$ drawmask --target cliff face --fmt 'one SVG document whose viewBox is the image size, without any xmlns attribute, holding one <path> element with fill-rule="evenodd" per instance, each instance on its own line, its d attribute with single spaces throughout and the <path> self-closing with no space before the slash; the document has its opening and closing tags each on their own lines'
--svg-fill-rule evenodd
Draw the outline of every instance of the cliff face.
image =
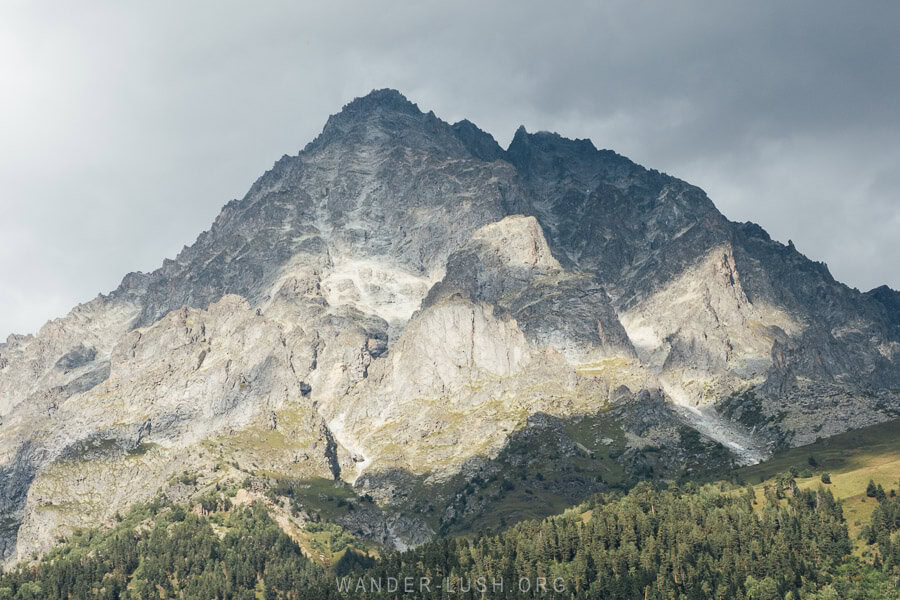
<svg viewBox="0 0 900 600">
<path fill-rule="evenodd" d="M 759 460 L 776 444 L 795 445 L 890 418 L 900 410 L 900 320 L 898 294 L 884 287 L 863 295 L 833 280 L 826 267 L 773 240 L 757 225 L 728 222 L 700 189 L 583 141 L 520 129 L 507 151 L 467 120 L 451 126 L 390 90 L 381 90 L 349 103 L 300 154 L 280 159 L 240 200 L 227 203 L 209 231 L 154 273 L 130 273 L 116 289 L 45 325 L 36 336 L 10 336 L 0 349 L 0 554 L 7 563 L 47 549 L 57 536 L 79 526 L 104 522 L 127 504 L 159 493 L 183 494 L 177 480 L 187 471 L 207 484 L 245 472 L 342 479 L 377 498 L 384 515 L 383 541 L 401 546 L 428 538 L 435 531 L 406 504 L 411 486 L 438 486 L 471 473 L 512 448 L 511 440 L 527 430 L 564 438 L 555 420 L 603 416 L 623 437 L 622 465 L 633 467 L 636 450 L 650 443 L 672 447 L 671 461 L 687 460 L 677 432 L 689 427 L 728 449 L 739 462 Z"/>
</svg>

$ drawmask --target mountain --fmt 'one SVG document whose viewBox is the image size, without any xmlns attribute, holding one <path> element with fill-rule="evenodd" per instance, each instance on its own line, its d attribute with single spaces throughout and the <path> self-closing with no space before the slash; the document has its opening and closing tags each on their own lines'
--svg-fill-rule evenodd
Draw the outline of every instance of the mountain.
<svg viewBox="0 0 900 600">
<path fill-rule="evenodd" d="M 900 411 L 900 319 L 897 293 L 885 287 L 863 294 L 834 280 L 826 267 L 773 240 L 757 224 L 729 222 L 701 189 L 583 141 L 520 128 L 507 150 L 468 120 L 450 125 L 393 90 L 379 90 L 348 103 L 298 155 L 281 157 L 242 198 L 227 203 L 208 231 L 153 273 L 130 273 L 120 286 L 44 326 L 36 336 L 10 336 L 0 349 L 0 554 L 8 564 L 45 551 L 74 528 L 110 522 L 120 509 L 162 493 L 176 501 L 248 476 L 263 488 L 275 481 L 332 482 L 374 502 L 339 519 L 352 534 L 400 549 L 498 515 L 519 518 L 632 480 L 727 464 L 757 463 L 773 451 L 894 418 Z"/>
</svg>

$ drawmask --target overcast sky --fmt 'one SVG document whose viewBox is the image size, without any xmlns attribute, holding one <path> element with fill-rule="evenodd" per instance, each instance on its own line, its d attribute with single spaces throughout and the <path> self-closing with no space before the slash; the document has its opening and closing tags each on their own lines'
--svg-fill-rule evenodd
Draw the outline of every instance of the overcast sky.
<svg viewBox="0 0 900 600">
<path fill-rule="evenodd" d="M 837 279 L 864 290 L 885 283 L 900 289 L 900 2 L 590 2 L 319 2 L 144 2 L 53 2 L 5 0 L 0 5 L 0 335 L 32 332 L 78 303 L 115 288 L 125 272 L 153 270 L 208 227 L 224 202 L 244 195 L 250 184 L 282 154 L 296 154 L 346 102 L 375 88 L 394 87 L 447 121 L 468 118 L 507 145 L 518 125 L 583 138 L 703 187 L 726 217 L 759 222 L 779 241 L 791 240 L 808 257 L 826 262 Z"/>
</svg>

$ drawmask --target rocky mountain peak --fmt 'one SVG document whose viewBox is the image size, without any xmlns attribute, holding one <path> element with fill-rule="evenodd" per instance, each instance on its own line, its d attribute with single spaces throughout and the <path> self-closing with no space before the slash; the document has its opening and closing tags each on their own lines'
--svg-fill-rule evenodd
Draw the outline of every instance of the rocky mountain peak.
<svg viewBox="0 0 900 600">
<path fill-rule="evenodd" d="M 379 110 L 384 111 L 390 111 L 415 115 L 421 114 L 421 111 L 416 104 L 409 100 L 398 90 L 387 88 L 373 90 L 365 96 L 358 97 L 346 104 L 342 109 L 341 114 L 358 116 L 372 113 Z"/>
<path fill-rule="evenodd" d="M 395 147 L 405 147 L 433 151 L 437 150 L 457 154 L 467 153 L 465 147 L 452 130 L 450 124 L 438 118 L 433 112 L 423 113 L 418 107 L 399 92 L 391 89 L 381 89 L 357 98 L 345 105 L 340 112 L 330 116 L 320 136 L 306 147 L 306 151 L 314 151 L 334 145 L 353 151 L 389 143 Z"/>
<path fill-rule="evenodd" d="M 521 146 L 532 146 L 537 147 L 544 151 L 553 151 L 565 153 L 584 153 L 591 154 L 597 152 L 597 148 L 590 139 L 574 139 L 566 138 L 558 133 L 543 130 L 533 133 L 529 133 L 524 125 L 520 125 L 516 131 L 508 149 L 511 153 Z"/>
<path fill-rule="evenodd" d="M 516 164 L 526 165 L 535 161 L 554 161 L 565 160 L 586 161 L 595 162 L 599 159 L 617 155 L 609 151 L 598 151 L 590 139 L 573 139 L 567 138 L 555 132 L 541 131 L 534 133 L 529 133 L 523 125 L 517 129 L 507 151 L 511 161 Z"/>
<path fill-rule="evenodd" d="M 663 467 L 677 469 L 684 427 L 735 451 L 740 460 L 759 460 L 768 442 L 794 445 L 900 414 L 900 333 L 897 292 L 883 287 L 863 295 L 834 281 L 823 266 L 772 240 L 758 225 L 730 223 L 701 189 L 584 141 L 519 128 L 507 151 L 469 120 L 451 125 L 392 90 L 377 90 L 349 103 L 299 155 L 282 157 L 242 198 L 226 204 L 208 232 L 154 272 L 127 275 L 116 292 L 93 300 L 45 326 L 36 336 L 11 336 L 0 352 L 0 560 L 45 550 L 71 527 L 103 522 L 128 504 L 170 489 L 184 471 L 196 472 L 210 485 L 229 475 L 216 465 L 229 463 L 294 478 L 340 478 L 379 499 L 386 512 L 406 511 L 390 535 L 404 545 L 429 537 L 428 523 L 402 498 L 427 477 L 451 478 L 490 463 L 537 414 L 573 422 L 595 416 L 616 439 L 619 467 L 638 475 L 643 446 L 666 447 Z"/>
</svg>

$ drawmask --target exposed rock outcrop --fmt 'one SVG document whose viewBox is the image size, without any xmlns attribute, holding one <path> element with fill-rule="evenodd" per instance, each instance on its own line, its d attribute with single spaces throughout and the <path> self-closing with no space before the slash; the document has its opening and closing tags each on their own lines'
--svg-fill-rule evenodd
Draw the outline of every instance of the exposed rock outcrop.
<svg viewBox="0 0 900 600">
<path fill-rule="evenodd" d="M 284 156 L 239 199 L 227 203 L 208 231 L 153 273 L 129 273 L 118 288 L 45 325 L 36 336 L 10 336 L 0 347 L 0 555 L 7 563 L 49 549 L 57 537 L 79 526 L 102 523 L 128 504 L 164 492 L 180 497 L 192 494 L 185 471 L 204 484 L 259 471 L 297 478 L 337 478 L 356 485 L 381 503 L 378 526 L 356 528 L 397 547 L 421 542 L 435 532 L 419 513 L 404 511 L 412 489 L 473 477 L 509 448 L 518 431 L 559 436 L 559 452 L 585 453 L 560 424 L 609 409 L 608 422 L 625 448 L 617 459 L 628 469 L 646 468 L 642 448 L 671 445 L 669 466 L 688 458 L 683 440 L 700 434 L 699 452 L 722 445 L 740 462 L 759 460 L 776 444 L 795 444 L 889 418 L 900 410 L 900 321 L 898 293 L 883 287 L 863 295 L 833 280 L 826 267 L 773 240 L 757 225 L 728 222 L 701 189 L 583 141 L 519 128 L 508 150 L 467 120 L 451 126 L 391 90 L 379 90 L 348 104 L 298 156 Z M 455 494 L 441 511 L 457 514 Z M 596 479 L 577 488 L 589 491 L 603 485 Z M 475 510 L 467 499 L 458 510 Z"/>
</svg>

